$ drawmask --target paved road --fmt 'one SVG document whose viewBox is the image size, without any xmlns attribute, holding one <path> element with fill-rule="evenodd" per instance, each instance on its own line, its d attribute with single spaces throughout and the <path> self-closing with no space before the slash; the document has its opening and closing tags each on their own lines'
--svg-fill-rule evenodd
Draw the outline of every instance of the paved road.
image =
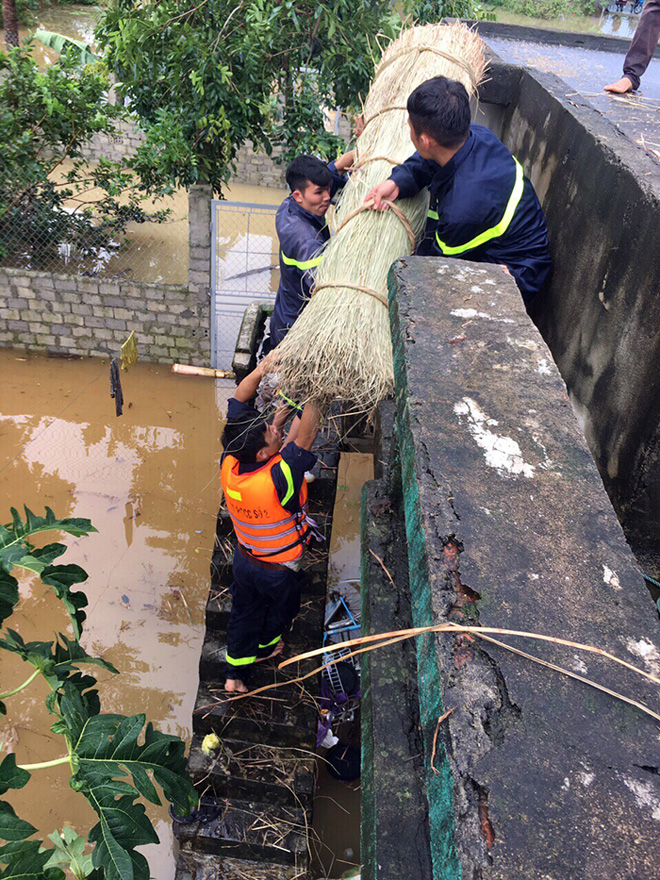
<svg viewBox="0 0 660 880">
<path fill-rule="evenodd" d="M 624 55 L 615 52 L 591 50 L 586 48 L 549 45 L 542 43 L 503 39 L 490 36 L 485 39 L 489 47 L 505 61 L 554 73 L 566 81 L 569 88 L 567 95 L 573 90 L 588 99 L 595 108 L 636 142 L 656 151 L 656 158 L 660 159 L 660 59 L 654 58 L 642 80 L 640 93 L 626 98 L 610 96 L 602 90 L 604 85 L 621 78 Z"/>
</svg>

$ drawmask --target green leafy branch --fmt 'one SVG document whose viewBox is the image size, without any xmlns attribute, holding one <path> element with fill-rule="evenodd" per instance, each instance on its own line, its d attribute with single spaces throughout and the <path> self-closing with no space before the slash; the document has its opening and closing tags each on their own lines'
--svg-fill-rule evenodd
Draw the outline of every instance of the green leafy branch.
<svg viewBox="0 0 660 880">
<path fill-rule="evenodd" d="M 56 718 L 50 731 L 63 737 L 66 744 L 65 756 L 29 765 L 16 765 L 14 755 L 7 755 L 0 764 L 0 794 L 24 787 L 33 771 L 68 763 L 71 770 L 70 786 L 86 798 L 99 818 L 89 832 L 92 854 L 86 853 L 87 840 L 68 827 L 51 835 L 52 847 L 32 838 L 37 829 L 17 815 L 9 802 L 0 800 L 0 880 L 64 880 L 63 864 L 78 878 L 88 877 L 97 880 L 149 880 L 148 861 L 135 848 L 159 840 L 140 798 L 154 804 L 162 803 L 156 785 L 178 814 L 185 815 L 197 805 L 198 798 L 186 771 L 185 745 L 180 738 L 156 731 L 143 715 L 102 714 L 96 680 L 87 667 L 94 666 L 116 675 L 117 670 L 103 658 L 90 656 L 79 642 L 85 617 L 86 595 L 70 587 L 87 579 L 86 571 L 75 565 L 52 565 L 67 547 L 54 543 L 38 549 L 27 539 L 54 529 L 79 537 L 95 531 L 88 519 L 58 519 L 48 507 L 43 518 L 26 508 L 24 519 L 12 508 L 12 522 L 0 527 L 0 610 L 3 622 L 11 615 L 19 599 L 18 582 L 11 572 L 17 568 L 37 573 L 45 585 L 52 587 L 68 613 L 75 638 L 59 633 L 54 641 L 25 641 L 17 631 L 5 628 L 0 634 L 0 649 L 13 653 L 35 669 L 25 681 L 0 695 L 2 701 L 13 697 L 40 675 L 50 688 L 45 705 Z"/>
</svg>

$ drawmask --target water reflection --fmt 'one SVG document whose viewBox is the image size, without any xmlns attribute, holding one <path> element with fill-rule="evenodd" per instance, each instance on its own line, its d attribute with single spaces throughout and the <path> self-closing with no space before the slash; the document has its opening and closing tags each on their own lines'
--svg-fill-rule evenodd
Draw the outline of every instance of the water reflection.
<svg viewBox="0 0 660 880">
<path fill-rule="evenodd" d="M 162 730 L 189 738 L 192 707 L 194 702 L 218 490 L 217 465 L 221 425 L 216 408 L 216 387 L 212 380 L 172 375 L 165 366 L 139 364 L 122 377 L 126 403 L 124 416 L 117 420 L 109 393 L 108 366 L 100 361 L 65 361 L 34 357 L 22 358 L 7 350 L 0 352 L 3 381 L 0 391 L 0 492 L 4 502 L 0 522 L 9 520 L 8 506 L 25 503 L 38 512 L 47 504 L 60 516 L 88 516 L 99 531 L 87 538 L 63 537 L 69 549 L 61 561 L 81 564 L 91 575 L 83 588 L 89 598 L 88 619 L 83 643 L 90 653 L 103 655 L 121 671 L 121 676 L 100 673 L 103 710 L 132 714 L 143 711 Z M 61 767 L 37 773 L 26 789 L 12 794 L 11 803 L 45 835 L 66 820 L 81 831 L 89 828 L 94 817 L 84 800 L 69 790 L 65 770 Z M 59 757 L 64 744 L 48 731 L 52 721 L 39 699 L 46 691 L 37 685 L 12 699 L 0 740 L 8 740 L 20 764 Z M 48 638 L 56 630 L 68 631 L 67 618 L 55 597 L 36 580 L 22 581 L 21 602 L 10 623 L 25 639 Z M 158 814 L 161 845 L 147 850 L 154 878 L 173 878 L 172 839 L 165 809 Z M 0 656 L 0 681 L 23 681 L 27 676 L 24 667 L 12 655 Z"/>
</svg>

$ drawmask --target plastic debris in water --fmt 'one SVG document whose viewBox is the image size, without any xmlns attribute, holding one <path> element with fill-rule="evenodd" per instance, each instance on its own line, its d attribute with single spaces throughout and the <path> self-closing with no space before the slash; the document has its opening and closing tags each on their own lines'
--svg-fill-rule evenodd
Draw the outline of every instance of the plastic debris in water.
<svg viewBox="0 0 660 880">
<path fill-rule="evenodd" d="M 124 372 L 131 366 L 137 362 L 138 358 L 138 352 L 134 334 L 132 330 L 128 338 L 121 347 L 121 368 Z"/>
</svg>

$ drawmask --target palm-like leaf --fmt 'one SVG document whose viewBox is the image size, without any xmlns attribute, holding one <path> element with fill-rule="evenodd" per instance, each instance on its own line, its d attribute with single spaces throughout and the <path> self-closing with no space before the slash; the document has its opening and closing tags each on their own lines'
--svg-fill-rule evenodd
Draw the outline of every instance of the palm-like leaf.
<svg viewBox="0 0 660 880">
<path fill-rule="evenodd" d="M 80 52 L 81 64 L 93 63 L 98 60 L 100 60 L 100 56 L 93 53 L 87 44 L 83 42 L 70 37 L 53 32 L 46 31 L 42 29 L 37 29 L 34 34 L 34 37 L 47 47 L 52 49 L 60 54 L 68 51 L 72 51 L 76 50 Z"/>
<path fill-rule="evenodd" d="M 29 537 L 47 531 L 63 531 L 77 537 L 97 531 L 88 519 L 78 518 L 57 519 L 50 508 L 45 507 L 46 515 L 41 517 L 26 507 L 24 520 L 15 508 L 11 508 L 12 522 L 0 527 L 0 623 L 10 616 L 18 600 L 18 583 L 11 573 L 16 566 L 38 574 L 44 583 L 52 587 L 65 606 L 70 616 L 76 638 L 80 638 L 83 623 L 86 616 L 82 608 L 87 605 L 87 597 L 80 591 L 73 592 L 71 587 L 86 580 L 88 574 L 77 565 L 52 565 L 53 561 L 67 549 L 64 544 L 54 543 L 38 549 L 28 542 Z"/>
<path fill-rule="evenodd" d="M 184 743 L 179 738 L 156 731 L 150 723 L 145 725 L 145 716 L 91 715 L 82 695 L 73 682 L 66 680 L 57 699 L 62 722 L 55 731 L 65 733 L 69 742 L 74 772 L 71 786 L 83 793 L 99 817 L 99 821 L 91 830 L 89 839 L 96 844 L 93 855 L 93 865 L 98 868 L 103 867 L 107 880 L 149 880 L 148 863 L 134 847 L 159 841 L 142 804 L 135 802 L 140 795 L 155 804 L 161 803 L 154 781 L 160 786 L 165 797 L 181 815 L 187 813 L 198 803 L 197 795 L 187 775 Z"/>
</svg>

